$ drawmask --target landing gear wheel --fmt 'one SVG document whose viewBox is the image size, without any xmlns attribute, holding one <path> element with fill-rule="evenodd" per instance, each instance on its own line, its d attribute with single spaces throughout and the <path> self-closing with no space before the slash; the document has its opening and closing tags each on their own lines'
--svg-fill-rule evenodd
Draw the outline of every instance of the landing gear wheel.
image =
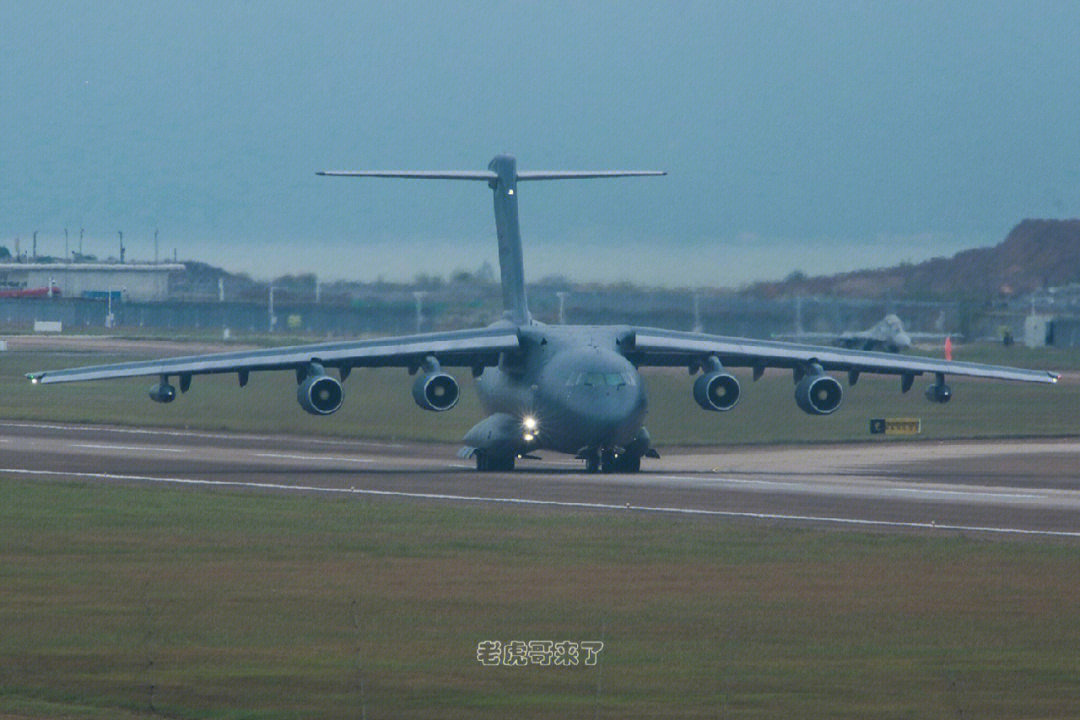
<svg viewBox="0 0 1080 720">
<path fill-rule="evenodd" d="M 486 453 L 476 452 L 476 469 L 482 472 L 505 471 L 513 471 L 515 464 L 515 457 L 512 455 L 490 455 Z"/>
<path fill-rule="evenodd" d="M 635 473 L 640 471 L 641 459 L 640 455 L 622 454 L 617 457 L 615 463 L 615 471 L 622 473 Z"/>
<path fill-rule="evenodd" d="M 617 462 L 615 454 L 612 450 L 605 450 L 601 452 L 600 459 L 601 471 L 604 473 L 612 473 L 616 471 L 617 467 Z"/>
</svg>

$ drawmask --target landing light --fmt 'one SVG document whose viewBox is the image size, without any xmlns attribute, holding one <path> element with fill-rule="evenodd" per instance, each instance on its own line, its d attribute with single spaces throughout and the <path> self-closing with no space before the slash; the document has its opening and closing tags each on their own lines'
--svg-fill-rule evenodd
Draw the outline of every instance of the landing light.
<svg viewBox="0 0 1080 720">
<path fill-rule="evenodd" d="M 534 435 L 530 433 L 525 433 L 523 436 L 523 440 L 528 443 L 528 442 L 532 442 L 534 439 Z"/>
<path fill-rule="evenodd" d="M 31 378 L 32 385 L 33 384 L 38 384 L 39 382 L 39 378 L 35 377 L 33 378 Z"/>
<path fill-rule="evenodd" d="M 523 417 L 522 424 L 523 428 L 527 431 L 532 432 L 536 430 L 538 426 L 538 423 L 535 417 L 529 416 Z"/>
</svg>

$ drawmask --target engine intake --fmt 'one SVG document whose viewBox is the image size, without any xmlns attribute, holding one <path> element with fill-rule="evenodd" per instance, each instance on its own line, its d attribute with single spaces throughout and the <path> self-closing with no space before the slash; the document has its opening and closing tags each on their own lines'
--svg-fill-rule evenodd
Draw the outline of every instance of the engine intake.
<svg viewBox="0 0 1080 720">
<path fill-rule="evenodd" d="M 928 386 L 925 392 L 925 397 L 931 402 L 942 404 L 949 402 L 952 396 L 951 388 L 946 383 L 939 383 Z"/>
<path fill-rule="evenodd" d="M 309 376 L 298 385 L 297 398 L 300 405 L 304 410 L 313 415 L 328 415 L 334 413 L 341 407 L 343 400 L 343 389 L 341 383 L 334 378 L 324 374 L 314 374 Z"/>
<path fill-rule="evenodd" d="M 169 403 L 176 399 L 176 388 L 165 382 L 153 385 L 149 390 L 149 396 L 153 401 L 161 403 Z"/>
<path fill-rule="evenodd" d="M 412 391 L 414 399 L 418 406 L 429 411 L 440 412 L 450 410 L 457 404 L 459 396 L 459 385 L 451 375 L 439 372 L 431 372 L 418 377 L 413 386 Z"/>
<path fill-rule="evenodd" d="M 840 406 L 843 395 L 842 387 L 836 379 L 830 376 L 822 374 L 815 374 L 804 377 L 795 387 L 795 399 L 799 408 L 810 415 L 824 415 L 831 414 Z"/>
<path fill-rule="evenodd" d="M 738 381 L 733 375 L 722 372 L 709 372 L 698 377 L 693 386 L 693 395 L 696 402 L 704 409 L 710 411 L 728 411 L 736 406 L 740 397 L 740 386 Z"/>
</svg>

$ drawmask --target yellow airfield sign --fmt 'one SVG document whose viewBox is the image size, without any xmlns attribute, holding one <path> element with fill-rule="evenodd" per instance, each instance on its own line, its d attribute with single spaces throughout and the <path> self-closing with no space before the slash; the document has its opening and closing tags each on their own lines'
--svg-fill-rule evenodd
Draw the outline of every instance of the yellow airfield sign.
<svg viewBox="0 0 1080 720">
<path fill-rule="evenodd" d="M 871 418 L 869 422 L 869 430 L 871 434 L 900 435 L 916 435 L 921 433 L 921 418 Z"/>
</svg>

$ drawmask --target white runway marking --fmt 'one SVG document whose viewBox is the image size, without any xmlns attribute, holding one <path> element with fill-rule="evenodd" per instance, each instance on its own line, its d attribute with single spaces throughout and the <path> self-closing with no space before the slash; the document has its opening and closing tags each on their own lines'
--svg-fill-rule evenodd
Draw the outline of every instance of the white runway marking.
<svg viewBox="0 0 1080 720">
<path fill-rule="evenodd" d="M 848 526 L 977 532 L 1031 536 L 1080 538 L 1079 532 L 984 526 L 973 526 L 912 521 L 894 521 L 857 518 L 750 512 L 586 502 L 546 500 L 509 497 L 493 497 L 349 488 L 332 488 L 286 484 L 127 475 L 87 472 L 36 470 L 20 468 L 0 468 L 0 474 L 65 477 L 196 486 L 237 488 L 330 494 L 387 497 L 460 502 L 568 508 L 575 509 L 624 511 L 732 518 L 824 523 Z"/>
<path fill-rule="evenodd" d="M 176 448 L 166 448 L 150 446 L 130 446 L 107 444 L 102 444 L 86 443 L 84 444 L 71 444 L 70 447 L 97 449 L 108 449 L 130 451 L 146 451 L 159 452 L 182 453 L 186 451 L 184 449 Z"/>
<path fill-rule="evenodd" d="M 110 426 L 80 425 L 68 425 L 26 422 L 0 422 L 0 428 L 5 427 L 92 432 L 106 432 L 137 435 L 159 435 L 166 436 L 206 438 L 226 440 L 238 439 L 251 440 L 280 441 L 280 436 L 234 433 L 216 433 L 201 431 L 191 431 L 133 428 Z M 363 440 L 331 439 L 317 439 L 305 437 L 303 441 L 307 443 L 326 445 L 366 446 L 388 448 L 404 448 L 404 444 Z"/>
<path fill-rule="evenodd" d="M 1046 500 L 1049 496 L 1045 494 L 995 491 L 985 490 L 952 490 L 929 487 L 894 487 L 886 485 L 877 485 L 872 487 L 873 493 L 908 493 L 916 495 L 937 496 L 951 496 L 977 498 L 1020 499 Z M 707 482 L 719 485 L 737 485 L 775 487 L 818 494 L 825 488 L 837 486 L 835 484 L 731 478 L 716 476 L 704 476 L 700 477 L 671 475 L 655 475 L 648 478 L 684 482 Z"/>
<path fill-rule="evenodd" d="M 337 456 L 326 456 L 307 454 L 264 453 L 252 453 L 253 456 L 258 457 L 289 459 L 303 460 L 308 461 L 336 461 L 345 462 L 368 463 L 375 461 L 369 458 L 341 457 Z"/>
</svg>

